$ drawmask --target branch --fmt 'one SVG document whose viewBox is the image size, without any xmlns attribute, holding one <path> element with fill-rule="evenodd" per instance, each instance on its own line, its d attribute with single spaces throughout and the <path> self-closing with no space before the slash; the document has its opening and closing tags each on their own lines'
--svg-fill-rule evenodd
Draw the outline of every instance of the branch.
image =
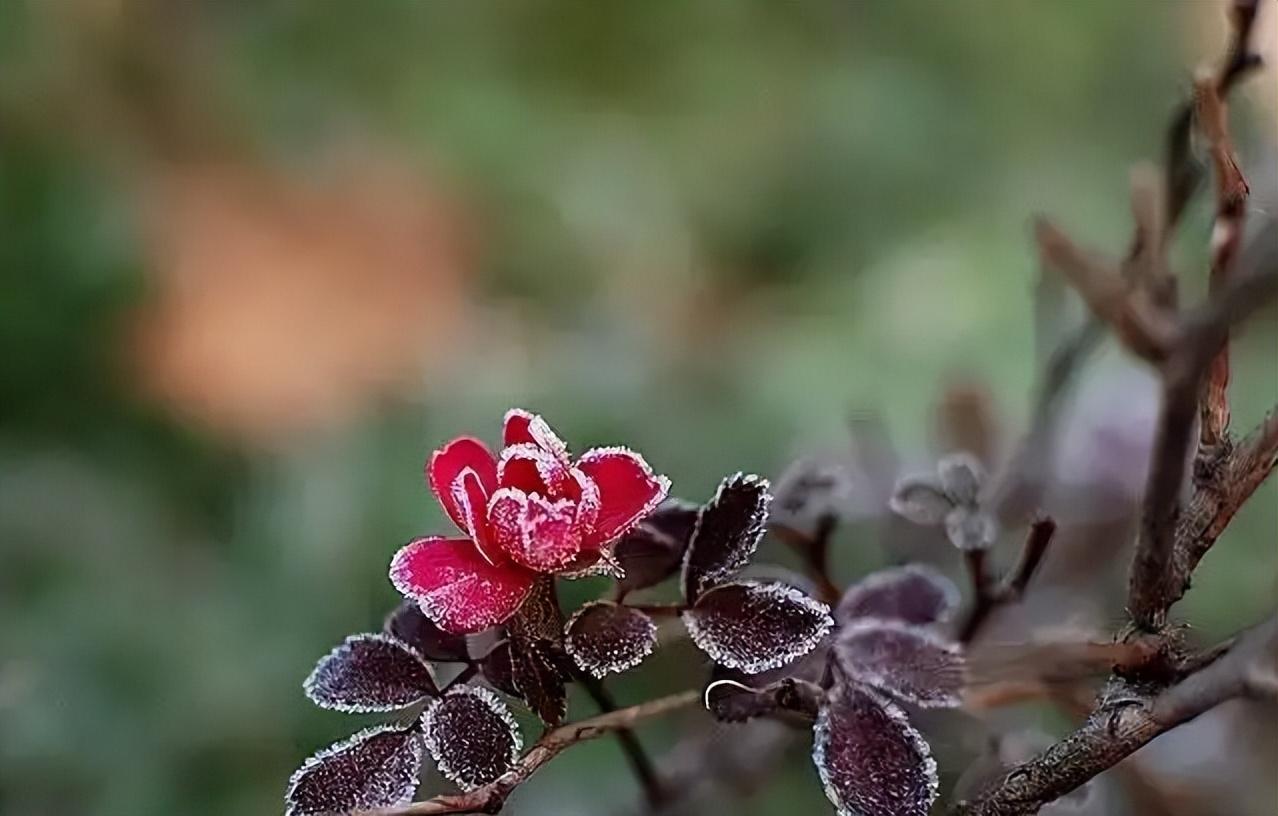
<svg viewBox="0 0 1278 816">
<path fill-rule="evenodd" d="M 1159 735 L 1231 699 L 1242 697 L 1270 698 L 1278 695 L 1278 615 L 1240 636 L 1236 644 L 1215 661 L 1158 695 L 1148 695 L 1119 677 L 1111 680 L 1098 706 L 1081 727 L 1036 758 L 1017 767 L 973 800 L 959 802 L 950 811 L 953 816 L 1018 816 L 1035 813 L 1043 805 L 1065 795 L 1103 771 L 1110 768 Z"/>
<path fill-rule="evenodd" d="M 958 641 L 965 643 L 971 642 L 994 609 L 1000 605 L 1020 600 L 1043 558 L 1056 530 L 1056 523 L 1052 518 L 1043 516 L 1033 520 L 1017 562 L 1001 582 L 996 583 L 989 577 L 985 550 L 967 551 L 965 561 L 973 586 L 975 600 L 972 609 L 960 630 Z"/>
<path fill-rule="evenodd" d="M 695 703 L 700 699 L 700 691 L 690 690 L 559 727 L 543 735 L 523 757 L 514 769 L 490 784 L 466 793 L 438 796 L 429 800 L 362 812 L 362 816 L 428 816 L 433 814 L 498 813 L 512 792 L 525 782 L 538 770 L 561 752 L 575 744 L 594 739 L 607 734 L 629 729 L 639 721 L 664 714 Z"/>
<path fill-rule="evenodd" d="M 629 728 L 620 728 L 615 734 L 630 767 L 644 793 L 645 798 L 651 808 L 659 806 L 665 798 L 662 785 L 654 765 L 633 730 Z M 603 713 L 613 712 L 617 710 L 616 702 L 606 688 L 601 680 L 586 672 L 576 672 L 578 681 Z"/>
</svg>

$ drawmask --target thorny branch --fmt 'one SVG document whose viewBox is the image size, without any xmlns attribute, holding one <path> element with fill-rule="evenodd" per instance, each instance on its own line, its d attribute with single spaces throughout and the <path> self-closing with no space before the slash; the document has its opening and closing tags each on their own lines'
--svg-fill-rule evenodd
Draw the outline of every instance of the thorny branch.
<svg viewBox="0 0 1278 816">
<path fill-rule="evenodd" d="M 544 765 L 570 746 L 608 734 L 628 730 L 638 722 L 688 706 L 700 700 L 700 691 L 690 690 L 614 711 L 562 726 L 546 733 L 524 755 L 514 769 L 490 784 L 462 794 L 438 796 L 428 800 L 363 812 L 362 816 L 428 816 L 437 814 L 498 813 L 510 795 Z"/>
</svg>

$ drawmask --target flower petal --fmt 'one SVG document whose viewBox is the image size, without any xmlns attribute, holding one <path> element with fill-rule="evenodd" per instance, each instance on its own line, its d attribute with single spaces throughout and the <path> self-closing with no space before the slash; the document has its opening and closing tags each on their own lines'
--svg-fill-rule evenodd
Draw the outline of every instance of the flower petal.
<svg viewBox="0 0 1278 816">
<path fill-rule="evenodd" d="M 469 468 L 475 472 L 486 494 L 490 494 L 497 489 L 497 460 L 482 441 L 471 437 L 459 437 L 433 453 L 426 467 L 428 483 L 446 512 L 461 530 L 468 532 L 467 521 L 453 494 L 452 487 L 463 471 Z"/>
<path fill-rule="evenodd" d="M 652 511 L 667 495 L 670 481 L 663 476 L 656 475 L 640 455 L 624 447 L 595 448 L 583 454 L 578 463 L 578 468 L 595 483 L 599 490 L 600 506 L 595 524 L 586 537 L 591 546 L 599 547 L 611 542 L 627 532 Z"/>
<path fill-rule="evenodd" d="M 498 482 L 501 487 L 513 487 L 530 494 L 535 493 L 560 498 L 574 488 L 568 465 L 563 461 L 534 444 L 522 443 L 503 448 L 498 461 Z"/>
<path fill-rule="evenodd" d="M 488 563 L 470 540 L 432 537 L 414 540 L 397 552 L 391 563 L 390 578 L 394 586 L 403 594 L 418 601 L 424 613 L 441 628 L 451 632 L 476 632 L 504 621 L 516 612 L 531 590 L 536 575 L 513 564 L 493 565 Z"/>
<path fill-rule="evenodd" d="M 497 546 L 493 542 L 487 519 L 488 492 L 484 488 L 478 476 L 472 468 L 465 468 L 454 482 L 451 489 L 453 499 L 464 520 L 463 530 L 469 534 L 480 554 L 491 564 L 499 564 L 506 560 Z"/>
<path fill-rule="evenodd" d="M 551 454 L 566 464 L 569 459 L 567 446 L 550 427 L 543 418 L 524 409 L 512 408 L 505 415 L 503 426 L 503 442 L 505 446 L 521 444 L 532 444 Z"/>
<path fill-rule="evenodd" d="M 581 534 L 576 522 L 577 512 L 576 503 L 568 499 L 550 500 L 536 494 L 526 494 L 514 488 L 502 488 L 494 495 L 489 507 L 489 522 L 497 545 L 513 560 L 524 567 L 540 572 L 558 572 L 574 562 L 581 549 Z"/>
</svg>

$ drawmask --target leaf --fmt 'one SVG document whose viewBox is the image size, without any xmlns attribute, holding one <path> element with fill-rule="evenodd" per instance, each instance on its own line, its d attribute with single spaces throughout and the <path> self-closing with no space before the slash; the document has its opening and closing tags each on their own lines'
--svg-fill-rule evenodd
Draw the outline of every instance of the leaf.
<svg viewBox="0 0 1278 816">
<path fill-rule="evenodd" d="M 950 618 L 961 602 L 959 591 L 952 581 L 931 567 L 918 564 L 881 570 L 866 576 L 847 590 L 836 608 L 835 617 L 840 623 L 866 617 L 882 620 L 893 620 L 922 625 L 943 622 Z"/>
<path fill-rule="evenodd" d="M 699 512 L 683 565 L 682 586 L 685 599 L 693 603 L 705 590 L 731 578 L 750 561 L 764 532 L 771 498 L 768 492 L 768 482 L 758 476 L 738 473 L 723 480 L 714 496 Z"/>
<path fill-rule="evenodd" d="M 621 538 L 614 547 L 614 557 L 622 572 L 622 576 L 618 581 L 618 591 L 624 593 L 657 585 L 680 570 L 698 514 L 698 507 L 676 500 L 668 502 L 648 516 L 633 530 Z"/>
<path fill-rule="evenodd" d="M 438 692 L 429 668 L 419 653 L 394 637 L 383 634 L 361 634 L 352 636 L 319 661 L 303 685 L 306 695 L 319 706 L 334 710 L 353 713 L 390 711 L 402 708 Z"/>
<path fill-rule="evenodd" d="M 464 790 L 472 790 L 495 780 L 513 768 L 522 748 L 522 737 L 511 713 L 504 703 L 489 690 L 477 686 L 461 685 L 453 688 L 430 705 L 421 718 L 426 745 L 441 774 Z"/>
<path fill-rule="evenodd" d="M 999 530 L 997 522 L 993 516 L 978 508 L 961 506 L 954 509 L 945 519 L 947 538 L 958 548 L 966 551 L 987 549 L 995 543 Z"/>
<path fill-rule="evenodd" d="M 397 638 L 422 654 L 427 660 L 441 662 L 466 662 L 469 658 L 465 636 L 443 631 L 423 613 L 418 603 L 410 599 L 406 599 L 388 615 L 384 623 L 385 632 Z"/>
<path fill-rule="evenodd" d="M 834 645 L 834 654 L 846 678 L 871 686 L 900 699 L 926 707 L 958 707 L 965 680 L 964 660 L 958 644 L 944 639 L 929 630 L 894 621 L 867 620 L 853 621 L 839 633 Z"/>
<path fill-rule="evenodd" d="M 367 729 L 312 756 L 290 779 L 285 798 L 287 816 L 355 811 L 399 805 L 411 800 L 416 790 L 423 753 L 422 739 L 415 725 L 407 728 L 384 726 Z"/>
<path fill-rule="evenodd" d="M 814 729 L 813 759 L 827 796 L 842 816 L 926 816 L 937 795 L 938 782 L 935 763 L 925 740 L 908 722 L 904 714 L 896 705 L 868 689 L 854 684 L 836 683 L 820 709 Z"/>
<path fill-rule="evenodd" d="M 985 480 L 985 472 L 979 460 L 969 453 L 959 452 L 942 458 L 938 463 L 937 470 L 941 485 L 953 503 L 960 505 L 977 505 L 980 490 Z"/>
<path fill-rule="evenodd" d="M 558 725 L 563 719 L 567 710 L 567 700 L 564 674 L 557 665 L 558 661 L 551 644 L 543 641 L 533 641 L 513 638 L 510 645 L 511 680 L 519 695 L 536 715 L 548 726 Z"/>
<path fill-rule="evenodd" d="M 510 642 L 503 641 L 491 649 L 480 662 L 480 668 L 485 679 L 494 687 L 514 697 L 521 697 L 520 693 L 514 684 L 513 675 L 513 669 Z"/>
<path fill-rule="evenodd" d="M 954 506 L 953 501 L 935 479 L 928 477 L 905 477 L 898 482 L 889 501 L 889 507 L 895 513 L 917 524 L 924 525 L 934 525 L 942 523 Z"/>
<path fill-rule="evenodd" d="M 692 641 L 716 663 L 752 674 L 780 667 L 813 650 L 834 624 L 827 607 L 795 589 L 784 585 L 744 582 L 720 586 L 704 594 L 692 608 L 683 613 L 683 619 Z"/>
<path fill-rule="evenodd" d="M 636 666 L 654 650 L 657 638 L 657 626 L 644 612 L 607 601 L 597 601 L 583 606 L 570 618 L 565 629 L 565 648 L 578 667 L 596 677 L 602 677 L 610 673 L 621 672 Z"/>
</svg>

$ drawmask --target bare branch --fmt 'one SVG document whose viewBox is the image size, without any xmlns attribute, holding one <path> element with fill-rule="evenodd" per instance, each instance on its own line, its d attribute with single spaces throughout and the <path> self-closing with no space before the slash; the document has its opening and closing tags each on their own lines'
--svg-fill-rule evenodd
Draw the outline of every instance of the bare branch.
<svg viewBox="0 0 1278 816">
<path fill-rule="evenodd" d="M 1240 636 L 1233 648 L 1206 667 L 1158 695 L 1148 695 L 1119 677 L 1111 680 L 1097 708 L 1078 729 L 1034 759 L 1015 768 L 1000 781 L 973 800 L 958 802 L 951 810 L 952 816 L 1020 816 L 1037 812 L 1042 805 L 1064 795 L 1113 766 L 1161 734 L 1237 696 L 1271 697 L 1278 693 L 1278 616 Z"/>
<path fill-rule="evenodd" d="M 578 743 L 594 739 L 607 734 L 629 729 L 639 721 L 664 714 L 690 705 L 701 699 L 698 691 L 690 690 L 562 726 L 543 735 L 523 757 L 514 769 L 492 783 L 467 793 L 439 796 L 429 800 L 363 812 L 362 816 L 428 816 L 433 814 L 498 813 L 511 793 L 560 752 Z"/>
<path fill-rule="evenodd" d="M 988 575 L 987 550 L 965 551 L 965 562 L 973 585 L 974 601 L 972 609 L 960 630 L 958 638 L 960 642 L 967 643 L 971 642 L 994 609 L 1000 605 L 1020 600 L 1039 565 L 1055 533 L 1057 525 L 1053 519 L 1044 516 L 1033 520 L 1017 562 L 1000 582 L 996 582 Z"/>
</svg>

